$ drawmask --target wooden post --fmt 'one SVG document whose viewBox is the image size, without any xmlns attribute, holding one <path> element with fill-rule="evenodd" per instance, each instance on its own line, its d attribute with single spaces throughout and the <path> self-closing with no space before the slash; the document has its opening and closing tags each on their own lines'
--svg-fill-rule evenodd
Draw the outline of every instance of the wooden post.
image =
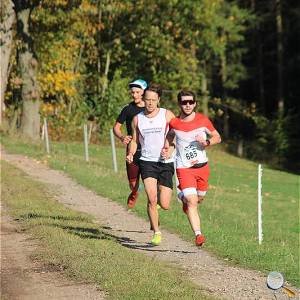
<svg viewBox="0 0 300 300">
<path fill-rule="evenodd" d="M 242 138 L 239 138 L 237 148 L 237 154 L 239 157 L 243 157 L 244 142 Z"/>
<path fill-rule="evenodd" d="M 48 133 L 47 122 L 46 118 L 44 118 L 44 133 L 45 137 L 46 151 L 49 155 L 50 154 L 49 139 Z"/>
<path fill-rule="evenodd" d="M 45 126 L 44 123 L 42 127 L 41 140 L 43 140 L 45 139 Z"/>
<path fill-rule="evenodd" d="M 88 163 L 89 159 L 88 144 L 88 137 L 87 124 L 84 124 L 84 128 L 83 126 L 84 132 L 84 141 L 85 155 L 85 159 Z"/>
<path fill-rule="evenodd" d="M 115 173 L 116 172 L 118 172 L 117 162 L 116 157 L 116 152 L 115 143 L 113 131 L 114 130 L 110 129 L 110 136 L 111 140 L 112 152 L 113 165 Z"/>
<path fill-rule="evenodd" d="M 91 122 L 90 121 L 89 128 L 88 139 L 88 143 L 90 143 L 92 132 L 93 127 L 93 123 Z"/>
</svg>

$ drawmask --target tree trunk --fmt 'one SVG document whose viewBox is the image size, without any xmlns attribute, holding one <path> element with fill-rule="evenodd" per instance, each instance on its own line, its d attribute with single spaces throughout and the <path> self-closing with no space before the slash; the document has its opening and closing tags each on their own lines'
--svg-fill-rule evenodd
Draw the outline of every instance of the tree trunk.
<svg viewBox="0 0 300 300">
<path fill-rule="evenodd" d="M 201 83 L 201 98 L 202 102 L 201 104 L 202 112 L 206 115 L 208 115 L 208 99 L 207 82 L 206 76 L 203 72 L 202 74 Z"/>
<path fill-rule="evenodd" d="M 220 74 L 222 87 L 222 98 L 225 99 L 227 98 L 226 81 L 227 83 L 227 63 L 226 50 L 224 50 L 224 51 L 220 56 Z M 226 38 L 223 31 L 222 36 L 223 40 L 224 39 Z"/>
<path fill-rule="evenodd" d="M 266 107 L 265 102 L 264 78 L 263 59 L 263 42 L 261 38 L 261 31 L 260 33 L 261 28 L 260 21 L 257 21 L 254 30 L 252 45 L 256 50 L 257 48 L 256 63 L 256 68 L 255 66 L 256 71 L 254 75 L 255 80 L 254 81 L 254 90 L 258 89 L 257 98 L 258 96 L 259 106 L 261 113 L 265 114 Z M 252 11 L 255 12 L 253 13 L 259 15 L 259 10 L 257 6 L 256 0 L 251 0 L 250 6 Z M 256 81 L 256 77 L 257 75 L 257 79 Z"/>
<path fill-rule="evenodd" d="M 8 80 L 9 72 L 9 65 L 12 47 L 13 41 L 13 25 L 15 21 L 15 15 L 13 7 L 13 2 L 10 0 L 4 0 L 1 4 L 1 17 L 0 30 L 1 34 L 0 39 L 0 49 L 1 49 L 0 53 L 1 59 L 0 70 L 1 74 L 0 93 L 0 126 L 2 123 L 2 113 L 5 109 L 5 105 L 4 100 Z"/>
<path fill-rule="evenodd" d="M 111 54 L 111 50 L 109 50 L 107 51 L 106 62 L 105 69 L 103 77 L 102 86 L 101 98 L 103 101 L 105 94 L 105 93 L 108 87 L 108 74 L 110 66 Z"/>
<path fill-rule="evenodd" d="M 102 14 L 101 1 L 99 0 L 98 3 L 98 24 L 97 41 L 97 52 L 98 50 L 97 57 L 97 68 L 98 76 L 97 87 L 97 91 L 98 95 L 100 95 L 101 85 L 100 79 L 101 75 L 101 28 L 100 30 L 102 23 Z"/>
<path fill-rule="evenodd" d="M 258 81 L 258 93 L 259 101 L 261 109 L 261 111 L 264 115 L 266 109 L 265 100 L 264 80 L 263 60 L 263 48 L 260 35 L 260 34 L 259 30 L 256 34 L 257 36 L 257 44 L 258 50 L 256 62 L 257 67 Z"/>
<path fill-rule="evenodd" d="M 226 105 L 224 109 L 223 120 L 223 136 L 226 141 L 229 137 L 229 118 L 228 109 Z"/>
<path fill-rule="evenodd" d="M 39 139 L 40 125 L 40 116 L 39 111 L 40 105 L 38 84 L 36 76 L 37 72 L 37 61 L 34 56 L 33 47 L 33 41 L 30 35 L 29 29 L 30 15 L 33 7 L 30 6 L 30 1 L 20 1 L 15 1 L 14 0 L 17 18 L 17 32 L 22 44 L 18 52 L 18 67 L 22 82 L 21 92 L 22 104 L 23 102 L 21 121 L 21 133 L 25 136 L 35 140 Z"/>
<path fill-rule="evenodd" d="M 23 135 L 32 139 L 36 140 L 40 138 L 40 116 L 39 111 L 40 105 L 39 101 L 31 100 L 29 101 L 24 101 L 23 103 L 22 110 L 21 127 L 22 133 Z"/>
<path fill-rule="evenodd" d="M 281 0 L 274 0 L 276 1 L 275 6 L 276 4 L 276 17 L 277 49 L 277 91 L 278 111 L 279 115 L 283 115 L 284 113 L 284 109 L 283 88 L 283 41 L 282 37 L 283 33 L 282 18 L 282 11 Z"/>
</svg>

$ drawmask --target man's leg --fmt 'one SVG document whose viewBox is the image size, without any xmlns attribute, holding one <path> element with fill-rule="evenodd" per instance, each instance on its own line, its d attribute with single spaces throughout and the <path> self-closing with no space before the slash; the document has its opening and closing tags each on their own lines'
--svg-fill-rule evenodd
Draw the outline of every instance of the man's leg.
<svg viewBox="0 0 300 300">
<path fill-rule="evenodd" d="M 139 180 L 139 175 L 140 173 L 138 164 L 136 162 L 130 163 L 132 164 L 126 163 L 126 165 L 127 175 L 129 183 L 129 186 L 131 190 L 130 196 L 129 194 L 127 201 L 128 208 L 132 208 L 134 207 L 138 196 Z"/>
<path fill-rule="evenodd" d="M 172 196 L 172 189 L 168 187 L 161 185 L 159 185 L 159 189 L 160 205 L 164 210 L 168 210 L 169 209 L 170 203 Z"/>
<path fill-rule="evenodd" d="M 151 226 L 154 232 L 159 232 L 158 220 L 157 201 L 157 179 L 150 177 L 144 179 L 144 185 L 145 189 L 148 199 L 147 210 Z"/>
<path fill-rule="evenodd" d="M 201 229 L 200 217 L 197 209 L 198 201 L 199 200 L 197 194 L 188 194 L 190 195 L 185 195 L 185 198 L 187 202 L 187 206 L 188 208 L 186 211 L 187 216 L 193 231 L 194 231 L 195 235 L 195 242 L 196 246 L 202 246 L 205 241 L 205 236 L 202 234 Z"/>
<path fill-rule="evenodd" d="M 179 185 L 176 187 L 177 197 L 178 202 L 182 204 L 182 209 L 185 214 L 187 213 L 188 206 L 187 205 L 187 201 L 184 196 L 183 191 L 182 193 L 181 189 Z"/>
<path fill-rule="evenodd" d="M 185 200 L 186 198 L 188 208 L 186 213 L 187 213 L 188 218 L 192 229 L 194 232 L 199 231 L 200 231 L 200 219 L 197 208 L 198 200 L 197 194 L 188 194 L 190 195 L 185 195 Z"/>
<path fill-rule="evenodd" d="M 160 167 L 158 182 L 159 180 L 159 199 L 160 205 L 163 209 L 168 210 L 169 208 L 172 195 L 173 183 L 174 168 L 174 164 L 172 163 L 162 163 L 159 165 L 159 169 Z"/>
<path fill-rule="evenodd" d="M 176 169 L 176 182 L 177 198 L 180 203 L 182 203 L 182 209 L 185 214 L 187 214 L 188 207 L 187 202 L 187 200 L 183 192 L 184 187 L 185 188 L 192 187 L 196 187 L 197 183 L 196 179 L 193 174 L 194 170 L 192 169 L 187 168 L 185 169 Z M 196 188 L 192 193 L 196 194 Z M 187 193 L 191 194 L 191 191 Z"/>
<path fill-rule="evenodd" d="M 206 192 L 208 188 L 208 179 L 210 171 L 209 169 L 209 165 L 207 164 L 197 170 L 196 170 L 197 190 L 197 201 L 200 205 L 202 203 L 206 194 Z M 200 230 L 199 234 L 196 234 L 196 245 L 201 246 L 205 241 L 205 237 Z"/>
<path fill-rule="evenodd" d="M 157 179 L 150 177 L 144 179 L 144 184 L 145 190 L 147 194 L 148 199 L 147 208 L 147 212 L 149 217 L 151 228 L 154 232 L 153 239 L 152 237 L 151 244 L 154 245 L 159 245 L 161 242 L 161 233 L 159 230 L 159 221 L 157 205 Z"/>
</svg>

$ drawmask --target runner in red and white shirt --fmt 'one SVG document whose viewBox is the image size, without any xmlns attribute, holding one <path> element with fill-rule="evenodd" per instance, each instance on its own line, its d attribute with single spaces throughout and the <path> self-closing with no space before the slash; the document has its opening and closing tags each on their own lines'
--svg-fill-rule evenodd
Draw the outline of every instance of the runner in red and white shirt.
<svg viewBox="0 0 300 300">
<path fill-rule="evenodd" d="M 200 229 L 200 219 L 197 208 L 197 204 L 202 202 L 207 191 L 208 185 L 209 169 L 208 160 L 205 149 L 207 147 L 221 142 L 220 135 L 206 115 L 195 112 L 196 102 L 196 95 L 191 91 L 182 91 L 177 96 L 179 105 L 181 110 L 180 116 L 171 120 L 170 125 L 170 130 L 167 136 L 164 149 L 162 151 L 162 156 L 167 158 L 169 155 L 169 148 L 176 137 L 176 171 L 179 184 L 179 189 L 182 191 L 179 196 L 183 202 L 183 208 L 187 215 L 192 229 L 195 233 L 196 238 L 195 242 L 197 246 L 201 246 L 205 242 L 205 238 Z"/>
</svg>

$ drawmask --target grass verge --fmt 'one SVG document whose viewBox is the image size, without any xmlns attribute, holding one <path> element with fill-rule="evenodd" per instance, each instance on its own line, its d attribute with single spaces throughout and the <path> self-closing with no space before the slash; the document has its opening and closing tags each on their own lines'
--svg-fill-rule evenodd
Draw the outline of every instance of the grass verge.
<svg viewBox="0 0 300 300">
<path fill-rule="evenodd" d="M 276 170 L 263 166 L 263 229 L 264 237 L 262 245 L 258 245 L 257 236 L 257 164 L 249 161 L 237 158 L 213 147 L 209 152 L 211 173 L 209 191 L 203 204 L 200 209 L 202 228 L 207 238 L 206 249 L 232 263 L 266 272 L 275 270 L 282 272 L 287 280 L 296 286 L 300 287 L 299 267 L 299 176 Z M 124 164 L 124 149 L 117 148 L 117 156 L 119 168 L 119 173 L 113 173 L 111 151 L 110 146 L 100 145 L 90 145 L 90 163 L 85 163 L 84 158 L 84 149 L 82 144 L 72 143 L 51 143 L 51 156 L 45 155 L 43 146 L 38 144 L 34 145 L 25 143 L 20 140 L 9 139 L 3 137 L 3 143 L 9 152 L 25 154 L 45 162 L 52 168 L 63 170 L 79 183 L 100 194 L 125 205 L 128 194 L 128 188 Z M 160 213 L 162 226 L 180 235 L 187 240 L 193 240 L 193 236 L 187 220 L 176 200 L 175 194 L 170 211 Z M 146 218 L 146 198 L 142 191 L 134 211 L 138 214 Z"/>
<path fill-rule="evenodd" d="M 118 243 L 116 238 L 103 228 L 93 222 L 93 218 L 86 214 L 76 212 L 66 208 L 50 197 L 42 185 L 32 180 L 21 171 L 2 161 L 2 172 L 6 174 L 2 178 L 2 194 L 4 202 L 12 216 L 20 221 L 26 231 L 41 241 L 41 247 L 36 256 L 50 266 L 58 267 L 65 270 L 66 274 L 74 279 L 97 283 L 101 289 L 107 291 L 110 299 L 212 299 L 203 295 L 198 287 L 185 279 L 182 271 L 170 266 L 123 247 Z"/>
</svg>

